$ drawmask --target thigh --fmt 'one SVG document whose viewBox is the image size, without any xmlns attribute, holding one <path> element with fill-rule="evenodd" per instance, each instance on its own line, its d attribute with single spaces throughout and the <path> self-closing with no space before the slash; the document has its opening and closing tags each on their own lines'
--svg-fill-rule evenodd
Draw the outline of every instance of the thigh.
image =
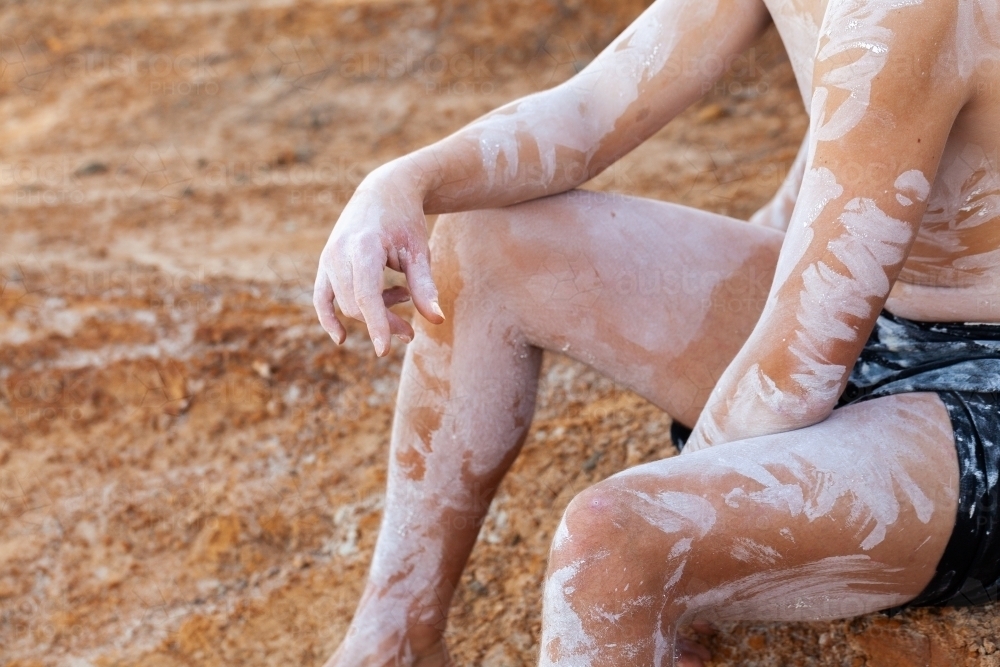
<svg viewBox="0 0 1000 667">
<path fill-rule="evenodd" d="M 499 300 L 519 331 L 532 345 L 565 353 L 589 365 L 649 399 L 683 423 L 693 424 L 719 376 L 740 348 L 760 316 L 768 292 L 783 237 L 781 233 L 708 212 L 658 201 L 609 193 L 575 191 L 502 209 L 477 212 L 474 220 L 458 218 L 436 233 L 432 248 L 457 244 L 466 247 L 465 258 L 490 296 Z"/>
<path fill-rule="evenodd" d="M 932 578 L 954 527 L 958 498 L 958 464 L 948 412 L 935 393 L 917 393 L 887 397 L 836 410 L 828 420 L 806 429 L 730 443 L 630 469 L 602 482 L 595 494 L 618 497 L 620 510 L 646 528 L 640 539 L 649 556 L 644 562 L 646 576 L 667 581 L 681 568 L 684 580 L 672 589 L 680 616 L 746 620 L 817 620 L 852 616 L 902 604 L 919 594 Z M 685 551 L 676 551 L 678 539 L 689 539 Z"/>
</svg>

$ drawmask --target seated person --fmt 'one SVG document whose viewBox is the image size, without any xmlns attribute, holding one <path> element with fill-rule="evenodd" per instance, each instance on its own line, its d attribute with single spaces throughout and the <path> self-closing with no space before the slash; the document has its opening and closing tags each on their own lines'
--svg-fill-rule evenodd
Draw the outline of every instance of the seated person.
<svg viewBox="0 0 1000 667">
<path fill-rule="evenodd" d="M 994 600 L 1000 560 L 997 520 L 1000 412 L 1000 276 L 1000 42 L 998 0 L 657 0 L 585 69 L 564 84 L 505 105 L 438 142 L 373 170 L 348 202 L 321 256 L 313 300 L 322 325 L 339 344 L 347 335 L 333 308 L 366 323 L 377 355 L 386 355 L 393 335 L 410 344 L 405 356 L 391 441 L 386 505 L 367 585 L 347 636 L 327 666 L 450 665 L 442 637 L 449 603 L 486 511 L 482 490 L 494 491 L 517 455 L 531 423 L 542 350 L 560 350 L 638 392 L 692 431 L 680 456 L 631 468 L 585 490 L 569 504 L 553 542 L 543 600 L 541 665 L 595 666 L 700 664 L 704 650 L 675 640 L 675 626 L 721 619 L 796 621 L 840 618 L 904 606 Z M 718 68 L 690 66 L 742 53 L 773 19 L 787 47 L 811 121 L 796 170 L 754 224 L 658 200 L 574 191 L 649 137 L 711 87 Z M 649 296 L 623 285 L 622 275 L 676 275 L 677 287 Z M 387 307 L 411 297 L 420 316 L 414 328 Z M 404 273 L 408 286 L 383 291 L 383 267 Z M 709 394 L 683 378 L 697 376 L 716 381 Z M 424 214 L 442 214 L 429 239 Z M 564 275 L 552 269 L 552 256 L 566 258 Z"/>
</svg>

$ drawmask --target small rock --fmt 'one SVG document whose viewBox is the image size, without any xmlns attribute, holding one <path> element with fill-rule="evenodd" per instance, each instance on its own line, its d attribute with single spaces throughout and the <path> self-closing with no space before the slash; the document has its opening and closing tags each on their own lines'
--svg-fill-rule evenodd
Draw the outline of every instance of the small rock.
<svg viewBox="0 0 1000 667">
<path fill-rule="evenodd" d="M 95 161 L 86 164 L 78 168 L 74 173 L 74 175 L 79 177 L 103 174 L 108 171 L 108 166 L 104 163 Z"/>
<path fill-rule="evenodd" d="M 587 472 L 591 472 L 595 469 L 600 458 L 601 458 L 602 452 L 598 451 L 593 454 L 582 466 L 583 471 Z"/>
<path fill-rule="evenodd" d="M 715 104 L 710 104 L 699 111 L 696 116 L 698 121 L 702 123 L 710 122 L 726 115 L 726 110 L 721 105 Z"/>
</svg>

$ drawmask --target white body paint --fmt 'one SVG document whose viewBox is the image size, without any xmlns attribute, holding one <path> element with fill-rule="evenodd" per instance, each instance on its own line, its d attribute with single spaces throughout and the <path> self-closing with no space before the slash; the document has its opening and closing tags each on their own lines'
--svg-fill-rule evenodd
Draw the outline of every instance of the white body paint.
<svg viewBox="0 0 1000 667">
<path fill-rule="evenodd" d="M 621 601 L 621 588 L 603 604 L 587 608 L 572 604 L 576 586 L 613 569 L 612 550 L 556 569 L 546 588 L 546 609 L 559 609 L 559 630 L 547 630 L 542 665 L 593 665 L 599 640 L 586 631 L 621 622 L 626 610 L 656 610 L 652 617 L 662 619 L 648 640 L 630 645 L 629 651 L 651 650 L 655 664 L 670 665 L 675 644 L 674 625 L 697 619 L 799 621 L 827 620 L 862 614 L 902 604 L 913 596 L 886 585 L 903 570 L 883 563 L 886 536 L 905 514 L 927 525 L 941 509 L 931 491 L 910 473 L 934 465 L 922 450 L 901 448 L 899 444 L 950 438 L 948 422 L 930 422 L 918 404 L 900 400 L 890 413 L 873 403 L 862 403 L 830 417 L 820 432 L 787 432 L 725 445 L 697 455 L 647 464 L 618 473 L 601 484 L 614 491 L 593 502 L 602 514 L 618 524 L 623 509 L 635 514 L 656 533 L 676 541 L 664 550 L 656 581 L 662 581 L 663 597 L 655 601 L 647 595 Z M 839 525 L 836 550 L 847 553 L 801 562 L 802 546 L 815 539 L 808 526 L 830 522 Z M 774 541 L 747 536 L 719 520 L 724 512 L 729 521 L 744 516 L 749 532 L 762 520 L 774 529 Z M 718 495 L 665 491 L 653 494 L 639 489 L 657 487 L 670 489 L 683 480 L 684 488 L 731 489 Z M 557 538 L 555 554 L 573 541 L 564 520 Z M 726 570 L 718 552 L 726 552 L 734 565 Z M 703 579 L 707 567 L 713 584 L 706 591 Z M 844 543 L 845 535 L 853 535 L 854 545 Z M 864 432 L 856 428 L 857 423 L 870 424 Z M 715 565 L 698 561 L 699 553 Z"/>
<path fill-rule="evenodd" d="M 825 168 L 816 168 L 806 170 L 803 179 L 802 194 L 797 201 L 789 232 L 783 245 L 773 284 L 779 286 L 784 284 L 795 267 L 801 260 L 813 238 L 812 224 L 823 212 L 831 202 L 841 197 L 843 189 L 832 172 Z M 772 286 L 771 299 L 775 297 L 775 288 Z"/>
<path fill-rule="evenodd" d="M 558 149 L 563 148 L 584 154 L 587 166 L 600 144 L 600 140 L 614 130 L 616 124 L 632 103 L 638 99 L 641 86 L 662 70 L 683 34 L 681 26 L 708 21 L 717 11 L 717 0 L 687 0 L 669 6 L 665 16 L 634 24 L 607 47 L 632 56 L 618 59 L 617 71 L 592 70 L 582 74 L 571 82 L 575 86 L 596 85 L 602 90 L 602 96 L 594 104 L 575 109 L 559 109 L 558 114 L 549 106 L 554 98 L 544 95 L 532 95 L 489 115 L 472 125 L 470 129 L 477 131 L 482 163 L 491 188 L 495 185 L 502 157 L 506 166 L 503 176 L 508 181 L 513 181 L 518 173 L 520 144 L 521 140 L 534 140 L 540 159 L 543 179 L 549 183 L 556 173 Z M 574 113 L 578 116 L 569 122 L 564 112 Z"/>
<path fill-rule="evenodd" d="M 910 206 L 916 201 L 922 202 L 927 200 L 930 190 L 930 185 L 923 173 L 918 170 L 911 170 L 903 173 L 896 181 L 894 185 L 898 191 L 896 198 L 899 203 L 904 206 Z"/>
<path fill-rule="evenodd" d="M 955 59 L 959 75 L 965 79 L 971 78 L 978 67 L 991 64 L 995 66 L 1000 60 L 1000 3 L 995 0 L 966 0 L 957 4 L 958 14 L 955 37 Z"/>
<path fill-rule="evenodd" d="M 588 667 L 597 653 L 597 647 L 593 639 L 585 632 L 581 618 L 570 604 L 569 599 L 575 589 L 570 582 L 578 572 L 581 564 L 577 563 L 562 568 L 550 574 L 546 582 L 543 602 L 550 619 L 549 632 L 558 639 L 557 647 L 542 646 L 539 667 Z M 556 658 L 551 657 L 552 651 L 558 654 Z"/>
<path fill-rule="evenodd" d="M 752 481 L 754 485 L 737 487 L 724 498 L 728 506 L 749 511 L 759 505 L 779 507 L 793 517 L 803 515 L 811 521 L 825 517 L 841 499 L 849 499 L 859 530 L 864 530 L 858 545 L 864 551 L 868 551 L 883 541 L 887 529 L 898 519 L 901 507 L 896 491 L 897 486 L 921 522 L 928 523 L 933 512 L 934 504 L 899 464 L 887 467 L 884 462 L 899 456 L 884 450 L 886 438 L 880 436 L 877 426 L 869 433 L 845 433 L 841 442 L 825 442 L 820 446 L 795 432 L 770 436 L 784 442 L 779 455 L 772 457 L 755 449 L 752 461 L 732 452 L 717 460 L 711 475 L 722 475 L 732 471 Z M 917 414 L 901 409 L 896 418 L 881 427 L 887 430 L 911 432 L 916 438 L 923 422 Z M 828 472 L 853 467 L 857 472 L 855 479 L 841 479 L 832 484 Z M 778 469 L 795 478 L 795 483 L 780 482 L 774 473 Z M 839 415 L 835 413 L 829 420 L 839 421 Z M 942 439 L 950 436 L 942 431 Z M 870 454 L 860 456 L 867 449 Z"/>
<path fill-rule="evenodd" d="M 825 74 L 821 85 L 816 87 L 811 98 L 812 135 L 814 142 L 831 141 L 842 138 L 859 123 L 869 108 L 872 81 L 884 68 L 893 36 L 892 31 L 882 25 L 889 12 L 921 4 L 921 0 L 874 1 L 870 0 L 830 0 L 820 33 L 820 46 L 816 59 L 821 61 L 850 52 L 861 50 L 863 54 L 848 64 Z M 826 109 L 831 87 L 841 90 L 849 94 L 836 110 L 827 117 Z"/>
<path fill-rule="evenodd" d="M 798 566 L 769 569 L 717 587 L 704 593 L 682 599 L 692 614 L 721 621 L 738 620 L 752 616 L 761 620 L 793 622 L 831 620 L 871 612 L 904 603 L 910 596 L 886 594 L 883 590 L 883 581 L 872 573 L 880 567 L 864 555 L 825 558 L 816 562 Z M 761 612 L 765 609 L 774 610 L 769 614 Z M 883 571 L 894 571 L 883 567 Z"/>
<path fill-rule="evenodd" d="M 927 210 L 912 251 L 900 277 L 919 284 L 924 283 L 959 286 L 983 286 L 984 281 L 991 282 L 988 271 L 996 266 L 997 250 L 988 246 L 978 252 L 969 246 L 970 238 L 990 238 L 995 232 L 988 231 L 1000 221 L 1000 155 L 988 153 L 978 146 L 969 144 L 959 149 L 946 151 L 937 179 L 930 192 Z"/>
<path fill-rule="evenodd" d="M 731 553 L 734 559 L 744 562 L 750 562 L 765 565 L 772 565 L 779 561 L 782 557 L 779 551 L 767 545 L 760 543 L 748 538 L 736 538 L 734 541 L 734 546 Z"/>
<path fill-rule="evenodd" d="M 646 522 L 665 533 L 676 533 L 693 527 L 700 536 L 704 536 L 712 527 L 716 520 L 716 513 L 712 503 L 696 495 L 672 492 L 663 492 L 654 497 L 635 491 L 630 491 L 636 502 L 632 503 L 629 508 L 639 514 Z"/>
<path fill-rule="evenodd" d="M 801 0 L 769 0 L 768 5 L 776 27 L 786 47 L 801 95 L 807 110 L 812 96 L 814 63 L 819 37 L 819 24 L 823 18 L 812 15 L 813 9 Z"/>
<path fill-rule="evenodd" d="M 952 146 L 932 187 L 928 162 L 912 160 L 875 188 L 837 170 L 834 146 L 849 146 L 853 132 L 871 134 L 872 117 L 890 134 L 901 116 L 870 107 L 885 97 L 876 86 L 895 73 L 886 66 L 899 39 L 889 25 L 921 0 L 770 0 L 772 14 L 787 45 L 803 99 L 812 116 L 809 135 L 771 208 L 754 222 L 780 228 L 792 218 L 762 322 L 784 318 L 768 345 L 781 351 L 780 363 L 768 363 L 770 350 L 753 349 L 716 393 L 726 409 L 704 414 L 696 432 L 708 443 L 743 439 L 739 448 L 720 449 L 702 470 L 687 473 L 718 492 L 713 496 L 632 488 L 622 495 L 633 524 L 667 545 L 657 553 L 656 597 L 643 592 L 638 577 L 613 592 L 624 599 L 618 607 L 576 604 L 582 586 L 614 557 L 613 547 L 554 567 L 546 585 L 542 665 L 584 666 L 606 658 L 608 647 L 661 664 L 671 664 L 676 643 L 671 622 L 659 623 L 642 640 L 627 644 L 599 643 L 597 627 L 615 626 L 636 610 L 652 610 L 668 622 L 709 611 L 722 618 L 738 618 L 770 607 L 779 621 L 830 618 L 896 605 L 907 596 L 881 591 L 882 577 L 900 571 L 879 564 L 903 515 L 928 525 L 942 507 L 910 472 L 928 463 L 898 444 L 927 438 L 925 419 L 904 409 L 863 432 L 856 428 L 831 437 L 842 415 L 829 417 L 818 440 L 811 435 L 838 394 L 850 364 L 842 350 L 864 337 L 860 330 L 889 290 L 894 269 L 905 259 L 922 203 L 931 200 L 918 241 L 936 241 L 938 249 L 970 250 L 945 267 L 958 276 L 974 277 L 1000 262 L 997 245 L 967 248 L 969 234 L 1000 216 L 998 171 L 967 145 L 967 157 Z M 394 471 L 391 530 L 383 530 L 371 580 L 387 592 L 376 600 L 381 632 L 362 630 L 361 642 L 376 642 L 389 626 L 401 634 L 415 618 L 409 601 L 434 586 L 449 546 L 434 526 L 420 525 L 420 513 L 437 515 L 465 508 L 467 477 L 486 476 L 502 466 L 513 445 L 502 437 L 524 427 L 508 408 L 516 375 L 496 377 L 496 367 L 480 363 L 480 352 L 512 332 L 494 321 L 473 332 L 482 294 L 467 293 L 449 314 L 462 345 L 423 343 L 418 388 L 407 395 L 406 409 L 434 411 L 440 421 L 425 434 L 398 424 L 393 440 L 410 442 L 421 463 Z M 588 168 L 615 131 L 640 122 L 639 102 L 657 84 L 688 33 L 710 24 L 722 2 L 675 1 L 629 29 L 610 46 L 618 69 L 594 67 L 552 93 L 528 97 L 467 126 L 458 142 L 468 157 L 442 181 L 455 183 L 482 167 L 482 176 L 467 181 L 474 205 L 500 206 L 556 192 L 525 185 L 526 178 L 552 184 L 565 161 Z M 715 287 L 731 276 L 704 274 L 705 282 L 678 299 L 661 328 L 628 321 L 614 343 L 664 355 L 702 339 Z M 954 46 L 934 67 L 971 77 L 1000 52 L 1000 14 L 996 0 L 971 0 L 960 6 Z M 590 292 L 599 293 L 609 277 L 560 255 L 560 266 L 545 264 L 523 284 L 545 314 L 574 314 Z M 609 358 L 608 367 L 641 387 L 652 386 L 663 369 L 651 364 L 630 372 L 606 338 L 610 310 L 601 321 L 580 319 L 581 336 L 552 346 L 590 363 Z M 801 562 L 801 552 L 818 525 L 837 513 L 846 555 Z M 747 538 L 719 518 L 764 515 L 789 524 Z M 700 551 L 706 544 L 739 574 L 713 571 L 710 591 L 697 579 Z M 619 226 L 633 237 L 591 236 L 614 250 L 644 244 L 641 234 Z M 555 534 L 554 555 L 580 546 L 564 521 Z M 417 205 L 370 209 L 374 217 L 419 216 Z M 450 384 L 471 376 L 485 390 L 464 396 Z M 749 252 L 719 244 L 715 259 L 750 258 Z M 651 467 L 609 479 L 627 486 Z M 599 95 L 559 95 L 577 86 L 601 91 Z M 849 593 L 859 608 L 834 608 Z M 647 276 L 662 256 L 635 270 Z M 604 247 L 581 251 L 582 257 L 600 257 Z M 520 198 L 505 199 L 495 193 L 516 189 Z M 751 436 L 769 433 L 769 449 Z M 511 248 L 524 248 L 523 226 Z M 670 490 L 669 465 L 664 465 L 663 487 Z M 459 278 L 474 276 L 476 267 L 464 267 Z M 358 262 L 365 273 L 382 267 Z M 567 308 L 550 305 L 566 296 Z M 799 563 L 788 558 L 798 546 Z"/>
</svg>

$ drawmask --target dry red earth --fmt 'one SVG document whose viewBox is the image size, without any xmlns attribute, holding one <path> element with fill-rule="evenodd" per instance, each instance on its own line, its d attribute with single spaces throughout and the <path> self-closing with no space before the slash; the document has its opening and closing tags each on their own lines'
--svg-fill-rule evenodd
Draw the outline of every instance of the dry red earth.
<svg viewBox="0 0 1000 667">
<path fill-rule="evenodd" d="M 642 0 L 463 2 L 427 1 L 105 2 L 8 2 L 0 6 L 0 555 L 0 666 L 321 665 L 344 633 L 365 574 L 380 517 L 386 448 L 402 350 L 377 360 L 357 325 L 344 348 L 333 345 L 316 324 L 309 301 L 316 258 L 343 203 L 364 174 L 382 162 L 447 134 L 492 107 L 570 76 L 642 10 Z M 545 362 L 538 415 L 524 452 L 501 489 L 454 603 L 449 638 L 460 665 L 533 665 L 538 649 L 541 584 L 547 547 L 562 510 L 576 492 L 626 466 L 674 454 L 667 435 L 670 417 L 576 362 L 552 354 Z M 700 103 L 588 187 L 635 193 L 745 217 L 768 198 L 785 173 L 807 124 L 780 41 L 769 32 Z M 726 627 L 711 643 L 718 665 L 1000 665 L 997 608 L 911 612 L 890 620 L 877 615 L 831 624 L 740 624 Z"/>
</svg>

